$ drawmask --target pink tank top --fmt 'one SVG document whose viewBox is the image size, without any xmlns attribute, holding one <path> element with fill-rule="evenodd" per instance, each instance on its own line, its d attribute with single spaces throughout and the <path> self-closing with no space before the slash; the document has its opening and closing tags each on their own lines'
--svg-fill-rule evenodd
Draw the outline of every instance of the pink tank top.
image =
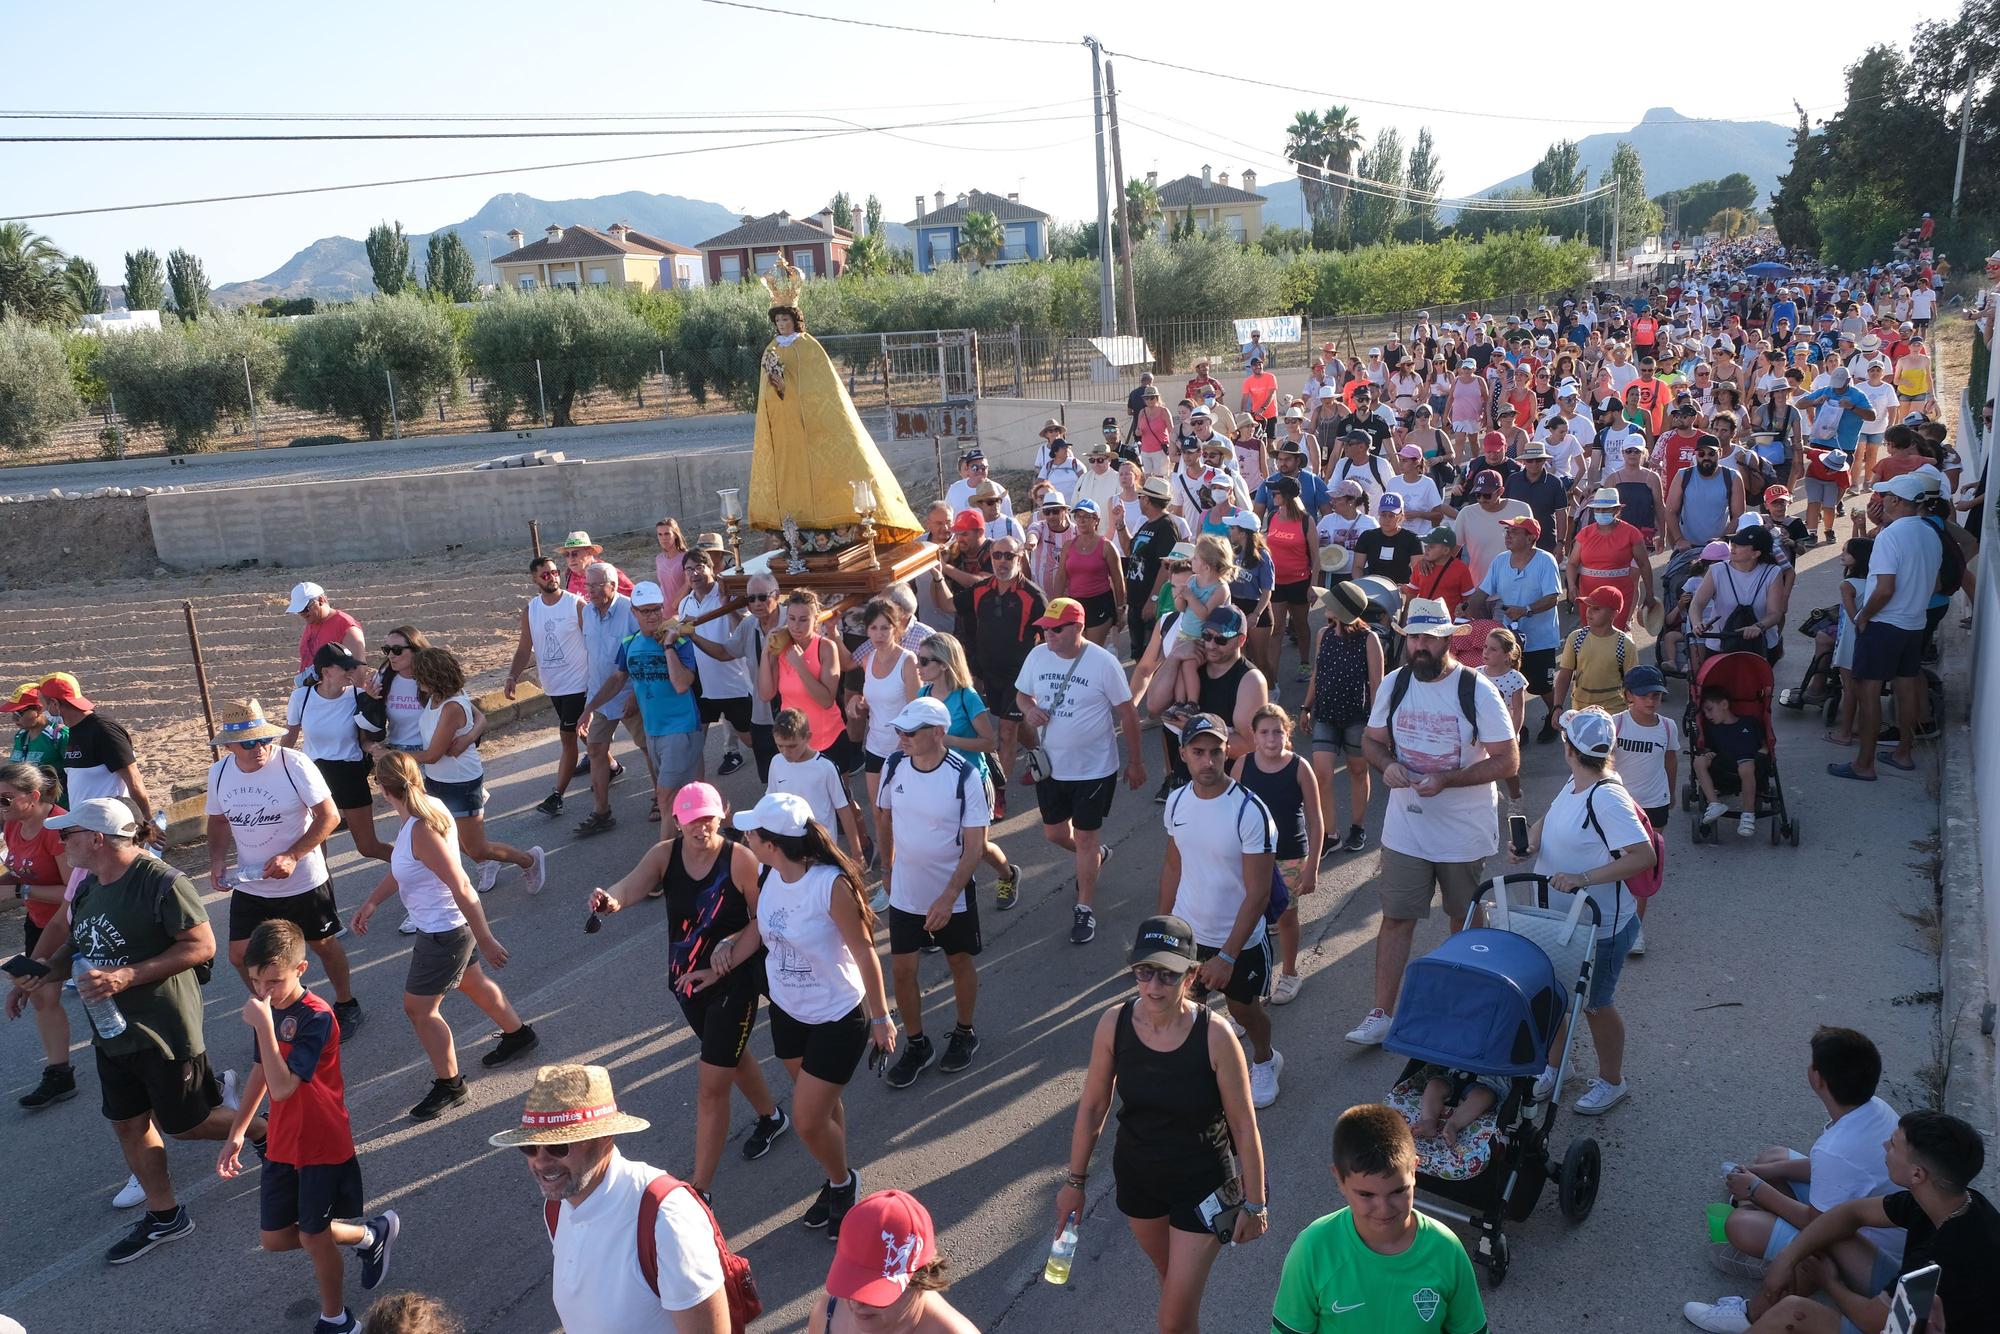
<svg viewBox="0 0 2000 1334">
<path fill-rule="evenodd" d="M 789 651 L 780 657 L 778 667 L 779 703 L 782 708 L 796 708 L 805 713 L 810 725 L 810 743 L 814 749 L 822 751 L 835 743 L 844 733 L 844 724 L 837 701 L 822 706 L 816 703 L 803 684 Z M 819 662 L 819 646 L 828 640 L 816 634 L 804 646 L 803 658 L 809 665 Z"/>
<path fill-rule="evenodd" d="M 1072 543 L 1068 549 L 1066 565 L 1067 586 L 1068 592 L 1079 598 L 1100 596 L 1111 591 L 1107 559 L 1111 548 L 1109 543 L 1100 536 L 1095 550 L 1086 551 L 1077 543 Z"/>
<path fill-rule="evenodd" d="M 1140 449 L 1144 453 L 1158 453 L 1165 449 L 1172 430 L 1172 416 L 1166 413 L 1150 414 L 1142 412 L 1139 422 Z"/>
</svg>

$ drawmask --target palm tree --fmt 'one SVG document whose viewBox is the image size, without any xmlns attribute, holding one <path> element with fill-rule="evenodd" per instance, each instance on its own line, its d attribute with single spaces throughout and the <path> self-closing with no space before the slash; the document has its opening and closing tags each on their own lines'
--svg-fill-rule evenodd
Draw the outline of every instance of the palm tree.
<svg viewBox="0 0 2000 1334">
<path fill-rule="evenodd" d="M 1163 205 L 1157 188 L 1143 179 L 1133 178 L 1128 181 L 1126 188 L 1126 210 L 1134 241 L 1152 235 L 1163 213 Z"/>
<path fill-rule="evenodd" d="M 1324 177 L 1320 174 L 1326 160 L 1324 124 L 1317 112 L 1299 111 L 1287 133 L 1285 156 L 1296 163 L 1296 173 L 1300 183 L 1302 197 L 1310 217 L 1319 217 L 1324 207 L 1326 188 Z"/>
<path fill-rule="evenodd" d="M 79 314 L 103 314 L 107 306 L 106 296 L 101 286 L 97 268 L 92 262 L 80 256 L 70 256 L 61 272 L 62 282 Z"/>
<path fill-rule="evenodd" d="M 1366 141 L 1360 130 L 1360 122 L 1343 106 L 1336 105 L 1328 108 L 1322 119 L 1324 150 L 1323 164 L 1330 177 L 1327 187 L 1328 216 L 1335 228 L 1339 225 L 1348 188 L 1345 177 L 1352 172 L 1355 158 Z"/>
<path fill-rule="evenodd" d="M 66 256 L 47 238 L 19 222 L 0 223 L 0 316 L 12 315 L 32 323 L 53 324 L 74 320 L 78 309 L 61 275 Z"/>
<path fill-rule="evenodd" d="M 963 215 L 959 226 L 958 257 L 978 268 L 999 258 L 1004 253 L 1005 241 L 1004 232 L 996 216 L 990 212 L 970 211 Z"/>
</svg>

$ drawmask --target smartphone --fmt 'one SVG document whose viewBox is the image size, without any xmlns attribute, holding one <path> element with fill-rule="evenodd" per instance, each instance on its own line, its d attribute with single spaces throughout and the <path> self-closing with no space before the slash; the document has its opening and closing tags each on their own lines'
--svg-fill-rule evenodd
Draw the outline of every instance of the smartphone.
<svg viewBox="0 0 2000 1334">
<path fill-rule="evenodd" d="M 1888 1319 L 1883 1328 L 1884 1334 L 1923 1334 L 1928 1327 L 1928 1317 L 1934 1303 L 1941 1274 L 1940 1266 L 1932 1264 L 1904 1275 L 1900 1278 L 1892 1295 Z"/>
<path fill-rule="evenodd" d="M 1198 1212 L 1204 1223 L 1216 1236 L 1219 1242 L 1226 1246 L 1232 1244 L 1236 1222 L 1242 1206 L 1239 1183 L 1233 1180 L 1202 1200 L 1198 1206 Z"/>
<path fill-rule="evenodd" d="M 12 976 L 24 979 L 33 979 L 45 977 L 49 974 L 50 970 L 46 965 L 36 961 L 24 954 L 17 954 L 0 963 L 0 970 Z"/>
<path fill-rule="evenodd" d="M 1514 815 L 1509 817 L 1509 825 L 1511 845 L 1515 854 L 1526 857 L 1529 850 L 1529 823 L 1524 815 Z"/>
</svg>

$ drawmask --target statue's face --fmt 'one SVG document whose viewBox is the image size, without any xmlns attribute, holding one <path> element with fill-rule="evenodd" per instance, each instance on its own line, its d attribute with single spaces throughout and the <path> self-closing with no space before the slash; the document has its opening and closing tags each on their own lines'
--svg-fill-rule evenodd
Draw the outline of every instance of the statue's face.
<svg viewBox="0 0 2000 1334">
<path fill-rule="evenodd" d="M 787 312 L 780 312 L 774 316 L 774 325 L 779 335 L 788 335 L 796 332 L 796 326 L 792 316 Z"/>
</svg>

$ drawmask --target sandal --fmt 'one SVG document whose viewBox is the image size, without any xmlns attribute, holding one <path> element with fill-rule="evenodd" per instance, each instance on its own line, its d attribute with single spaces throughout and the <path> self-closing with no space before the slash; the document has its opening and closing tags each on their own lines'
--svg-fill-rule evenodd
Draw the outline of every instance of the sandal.
<svg viewBox="0 0 2000 1334">
<path fill-rule="evenodd" d="M 657 795 L 655 795 L 651 802 L 648 817 L 649 822 L 658 823 L 661 818 L 659 803 Z"/>
<path fill-rule="evenodd" d="M 1823 732 L 1823 740 L 1838 747 L 1852 747 L 1855 743 L 1855 738 L 1851 736 L 1843 737 L 1837 735 L 1832 731 Z"/>
<path fill-rule="evenodd" d="M 578 838 L 585 838 L 606 832 L 615 827 L 615 816 L 608 812 L 594 812 L 575 825 L 575 833 Z"/>
<path fill-rule="evenodd" d="M 1849 780 L 1873 783 L 1878 781 L 1878 775 L 1870 773 L 1866 774 L 1856 771 L 1850 763 L 1844 762 L 1827 765 L 1827 772 L 1832 776 Z"/>
<path fill-rule="evenodd" d="M 1915 762 L 1905 763 L 1898 761 L 1891 752 L 1880 752 L 1877 757 L 1878 764 L 1885 765 L 1896 770 L 1906 772 L 1913 772 L 1917 766 Z"/>
</svg>

